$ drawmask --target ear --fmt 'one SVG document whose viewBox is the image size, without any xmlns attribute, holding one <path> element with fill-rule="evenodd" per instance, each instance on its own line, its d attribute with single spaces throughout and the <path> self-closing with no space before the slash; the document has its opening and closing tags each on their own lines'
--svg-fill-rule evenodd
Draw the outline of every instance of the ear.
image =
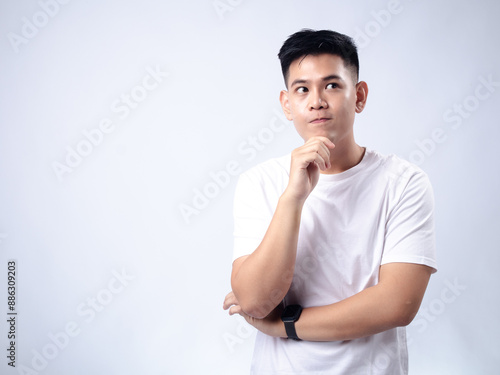
<svg viewBox="0 0 500 375">
<path fill-rule="evenodd" d="M 356 84 L 356 113 L 361 113 L 363 110 L 366 104 L 368 93 L 368 87 L 366 82 L 362 81 L 361 81 Z"/>
<path fill-rule="evenodd" d="M 280 93 L 280 95 L 279 99 L 284 113 L 286 117 L 289 121 L 293 121 L 293 117 L 290 110 L 290 104 L 289 100 L 288 93 L 286 90 L 282 90 Z"/>
</svg>

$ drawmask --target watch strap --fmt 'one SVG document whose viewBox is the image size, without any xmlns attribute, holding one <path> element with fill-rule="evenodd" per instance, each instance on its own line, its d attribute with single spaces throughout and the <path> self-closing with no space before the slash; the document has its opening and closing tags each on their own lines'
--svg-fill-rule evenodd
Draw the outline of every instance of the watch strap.
<svg viewBox="0 0 500 375">
<path fill-rule="evenodd" d="M 300 340 L 297 335 L 295 328 L 295 322 L 293 321 L 286 321 L 284 323 L 287 336 L 289 339 L 293 339 L 297 341 L 301 341 Z"/>
</svg>

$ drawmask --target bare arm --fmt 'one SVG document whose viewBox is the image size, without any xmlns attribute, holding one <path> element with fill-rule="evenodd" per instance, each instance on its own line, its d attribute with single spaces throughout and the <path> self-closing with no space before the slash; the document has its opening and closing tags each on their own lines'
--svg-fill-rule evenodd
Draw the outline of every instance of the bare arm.
<svg viewBox="0 0 500 375">
<path fill-rule="evenodd" d="M 381 266 L 379 283 L 356 294 L 346 299 L 331 305 L 305 308 L 299 319 L 295 324 L 298 337 L 308 341 L 326 341 L 349 340 L 372 335 L 395 327 L 408 325 L 413 319 L 418 311 L 433 268 L 422 265 L 406 263 L 391 263 Z M 237 305 L 232 312 L 241 314 L 251 324 L 264 333 L 277 337 L 286 337 L 285 328 L 278 314 L 270 314 L 266 319 L 256 319 L 247 315 L 238 308 L 238 301 L 228 294 L 227 302 Z"/>
<path fill-rule="evenodd" d="M 263 240 L 257 249 L 250 255 L 238 258 L 234 261 L 231 279 L 232 290 L 240 302 L 241 308 L 248 314 L 257 318 L 263 318 L 269 314 L 284 297 L 291 285 L 295 264 L 299 225 L 302 206 L 297 204 L 282 196 L 279 202 L 269 227 Z"/>
<path fill-rule="evenodd" d="M 231 282 L 233 292 L 242 310 L 250 316 L 257 318 L 263 318 L 269 314 L 284 297 L 290 288 L 294 271 L 301 214 L 304 202 L 317 183 L 320 169 L 327 169 L 330 165 L 329 150 L 335 146 L 326 137 L 313 137 L 305 144 L 292 152 L 292 157 L 289 183 L 280 199 L 268 229 L 262 241 L 258 247 L 252 254 L 236 259 L 233 263 Z"/>
<path fill-rule="evenodd" d="M 330 341 L 354 339 L 375 334 L 400 326 L 406 326 L 411 322 L 417 313 L 429 280 L 432 269 L 423 265 L 404 263 L 390 263 L 380 267 L 380 280 L 378 284 L 362 291 L 349 298 L 334 304 L 326 306 L 309 308 L 304 310 L 296 325 L 296 331 L 300 338 L 309 341 Z"/>
</svg>

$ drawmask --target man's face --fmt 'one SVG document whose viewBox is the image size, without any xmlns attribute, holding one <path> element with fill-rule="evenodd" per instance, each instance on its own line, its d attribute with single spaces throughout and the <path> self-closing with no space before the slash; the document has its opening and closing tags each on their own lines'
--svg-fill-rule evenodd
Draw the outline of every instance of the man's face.
<svg viewBox="0 0 500 375">
<path fill-rule="evenodd" d="M 311 55 L 295 60 L 290 66 L 288 80 L 288 91 L 281 91 L 280 100 L 287 118 L 293 121 L 299 135 L 306 141 L 313 136 L 323 136 L 328 138 L 337 145 L 343 142 L 353 142 L 353 126 L 355 114 L 363 109 L 364 101 L 359 100 L 360 83 L 355 85 L 351 70 L 346 68 L 341 57 L 329 54 L 322 54 L 315 56 Z M 364 81 L 361 86 L 366 87 Z"/>
</svg>

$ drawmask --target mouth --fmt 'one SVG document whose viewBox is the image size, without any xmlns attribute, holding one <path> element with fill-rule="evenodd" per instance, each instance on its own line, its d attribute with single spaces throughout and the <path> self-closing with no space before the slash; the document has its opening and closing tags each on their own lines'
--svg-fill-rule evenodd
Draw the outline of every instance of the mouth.
<svg viewBox="0 0 500 375">
<path fill-rule="evenodd" d="M 317 118 L 311 121 L 310 122 L 310 123 L 315 124 L 320 124 L 328 121 L 332 119 L 329 118 L 321 117 L 322 118 Z"/>
</svg>

